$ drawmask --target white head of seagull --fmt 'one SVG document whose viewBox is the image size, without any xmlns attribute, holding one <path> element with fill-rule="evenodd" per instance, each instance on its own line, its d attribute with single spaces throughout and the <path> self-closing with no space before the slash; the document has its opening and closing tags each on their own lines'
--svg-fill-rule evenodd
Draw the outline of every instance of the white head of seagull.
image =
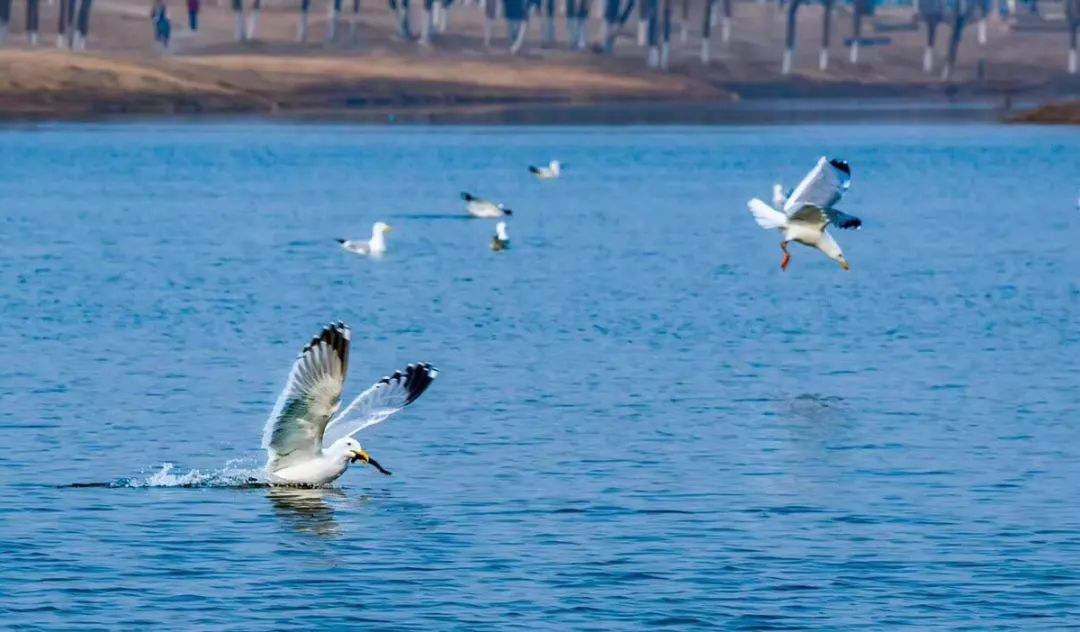
<svg viewBox="0 0 1080 632">
<path fill-rule="evenodd" d="M 363 462 L 386 474 L 390 474 L 362 448 L 354 436 L 363 429 L 383 421 L 415 401 L 431 384 L 439 372 L 429 364 L 413 364 L 380 380 L 361 394 L 339 413 L 342 389 L 348 367 L 351 331 L 343 322 L 328 325 L 304 347 L 294 364 L 287 381 L 266 423 L 262 443 L 268 454 L 266 469 L 268 481 L 276 485 L 318 486 L 331 482 L 343 474 L 350 463 Z"/>
<path fill-rule="evenodd" d="M 514 212 L 510 209 L 506 208 L 500 203 L 496 203 L 474 196 L 467 192 L 462 192 L 461 197 L 466 203 L 466 210 L 472 217 L 489 219 L 500 218 L 504 216 L 511 216 Z"/>
<path fill-rule="evenodd" d="M 786 199 L 781 210 L 774 209 L 757 198 L 750 200 L 748 205 L 756 221 L 764 229 L 779 229 L 784 236 L 780 246 L 784 253 L 781 266 L 785 271 L 791 259 L 786 244 L 795 241 L 818 249 L 846 270 L 850 268 L 839 246 L 826 229 L 830 223 L 842 229 L 858 229 L 861 225 L 861 220 L 834 208 L 850 186 L 851 170 L 847 162 L 835 159 L 831 160 L 823 156 Z"/>
<path fill-rule="evenodd" d="M 510 240 L 508 233 L 506 221 L 499 221 L 496 225 L 496 233 L 493 237 L 490 246 L 493 251 L 501 251 L 509 248 Z"/>
<path fill-rule="evenodd" d="M 392 230 L 391 226 L 381 221 L 373 223 L 371 239 L 364 241 L 337 239 L 343 249 L 349 252 L 362 255 L 372 255 L 376 256 L 384 254 L 387 249 L 384 235 Z"/>
<path fill-rule="evenodd" d="M 558 160 L 551 160 L 546 167 L 529 166 L 529 171 L 539 179 L 543 180 L 548 179 L 554 179 L 560 177 L 562 165 Z"/>
</svg>

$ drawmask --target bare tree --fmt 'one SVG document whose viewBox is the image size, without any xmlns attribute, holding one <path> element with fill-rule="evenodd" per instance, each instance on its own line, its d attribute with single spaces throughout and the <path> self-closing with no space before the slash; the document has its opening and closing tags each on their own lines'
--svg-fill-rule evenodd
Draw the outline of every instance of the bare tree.
<svg viewBox="0 0 1080 632">
<path fill-rule="evenodd" d="M 261 0 L 252 0 L 251 10 L 247 20 L 246 39 L 251 40 L 255 39 L 258 18 L 261 8 Z"/>
<path fill-rule="evenodd" d="M 234 13 L 234 34 L 236 41 L 243 41 L 245 38 L 244 13 L 243 0 L 232 0 L 232 9 Z"/>
<path fill-rule="evenodd" d="M 60 0 L 60 5 L 58 15 L 57 40 L 57 47 L 62 48 L 66 46 L 69 48 L 73 48 L 74 32 L 74 26 L 76 6 L 76 0 Z"/>
<path fill-rule="evenodd" d="M 527 7 L 524 0 L 504 0 L 504 17 L 507 23 L 507 34 L 510 45 L 510 52 L 515 55 L 523 45 L 527 29 Z"/>
<path fill-rule="evenodd" d="M 556 0 L 544 0 L 543 5 L 544 23 L 543 27 L 542 46 L 545 48 L 552 48 L 555 46 L 556 34 L 555 9 Z"/>
<path fill-rule="evenodd" d="M 783 55 L 781 71 L 783 75 L 787 75 L 791 73 L 796 39 L 797 15 L 797 11 L 803 0 L 788 0 L 787 15 L 787 23 L 785 43 L 785 49 Z"/>
<path fill-rule="evenodd" d="M 355 44 L 358 37 L 358 32 L 360 12 L 360 0 L 352 0 L 352 12 L 349 25 L 350 31 L 350 41 Z"/>
<path fill-rule="evenodd" d="M 702 63 L 706 65 L 710 63 L 711 57 L 712 16 L 715 9 L 715 0 L 705 0 L 702 25 L 702 29 L 700 58 Z"/>
<path fill-rule="evenodd" d="M 660 37 L 658 9 L 658 0 L 644 0 L 646 4 L 650 5 L 647 15 L 649 16 L 647 24 L 647 39 L 648 51 L 646 59 L 648 68 L 657 68 L 660 63 Z"/>
<path fill-rule="evenodd" d="M 1069 39 L 1069 48 L 1067 69 L 1070 74 L 1077 74 L 1078 61 L 1077 38 L 1080 27 L 1080 0 L 1066 0 L 1066 15 L 1068 27 Z"/>
<path fill-rule="evenodd" d="M 660 69 L 666 70 L 669 68 L 670 56 L 670 44 L 672 20 L 672 0 L 663 0 L 662 27 L 662 38 L 659 62 Z"/>
<path fill-rule="evenodd" d="M 10 23 L 12 0 L 0 0 L 0 44 L 6 39 L 6 37 Z"/>
<path fill-rule="evenodd" d="M 681 0 L 680 23 L 680 40 L 684 43 L 688 41 L 688 26 L 690 17 L 689 4 L 689 0 Z"/>
<path fill-rule="evenodd" d="M 421 30 L 419 42 L 424 45 L 429 45 L 431 42 L 431 32 L 434 25 L 434 10 L 435 0 L 423 0 L 423 20 L 421 26 Z"/>
<path fill-rule="evenodd" d="M 26 28 L 29 46 L 36 46 L 38 40 L 39 26 L 39 0 L 27 0 L 26 11 Z"/>
<path fill-rule="evenodd" d="M 490 48 L 493 26 L 496 15 L 496 0 L 482 0 L 484 3 L 484 12 L 485 12 L 483 32 L 484 40 L 484 44 L 486 48 Z"/>
<path fill-rule="evenodd" d="M 944 20 L 945 0 L 917 0 L 916 8 L 920 17 L 926 26 L 927 36 L 927 44 L 924 52 L 923 65 L 924 72 L 930 73 L 933 68 L 933 54 L 938 26 Z"/>
<path fill-rule="evenodd" d="M 411 13 L 410 0 L 389 0 L 390 7 L 394 12 L 397 18 L 399 35 L 406 39 L 412 39 L 411 22 Z M 488 0 L 489 3 L 493 5 L 496 0 Z"/>
<path fill-rule="evenodd" d="M 86 42 L 89 29 L 89 20 L 92 3 L 92 0 L 80 0 L 79 7 L 76 18 L 76 27 L 75 48 L 78 50 L 85 50 Z"/>
<path fill-rule="evenodd" d="M 568 42 L 569 48 L 585 49 L 587 33 L 586 29 L 589 7 L 589 0 L 566 0 L 566 13 Z"/>
<path fill-rule="evenodd" d="M 947 81 L 951 79 L 954 74 L 958 52 L 959 45 L 961 41 L 964 28 L 972 21 L 979 11 L 979 0 L 956 0 L 952 9 L 951 22 L 952 29 L 950 35 L 946 64 L 943 69 L 942 78 Z"/>
<path fill-rule="evenodd" d="M 830 39 L 831 39 L 832 14 L 833 0 L 822 0 L 823 8 L 823 24 L 821 48 L 819 56 L 819 70 L 824 71 L 828 69 Z"/>
<path fill-rule="evenodd" d="M 300 11 L 300 16 L 297 33 L 297 41 L 302 43 L 306 42 L 309 18 L 311 0 L 301 0 Z"/>
<path fill-rule="evenodd" d="M 873 6 L 872 0 L 853 0 L 852 12 L 853 22 L 853 33 L 850 52 L 850 61 L 853 65 L 858 62 L 859 49 L 862 32 L 863 17 L 869 13 Z"/>
<path fill-rule="evenodd" d="M 721 26 L 721 42 L 725 45 L 729 43 L 731 35 L 731 28 L 733 16 L 733 0 L 723 0 L 722 5 L 723 9 L 723 13 L 720 24 Z"/>
<path fill-rule="evenodd" d="M 331 42 L 335 40 L 337 36 L 337 29 L 343 4 L 343 0 L 331 0 L 328 7 L 328 21 L 326 33 L 326 40 Z"/>
</svg>

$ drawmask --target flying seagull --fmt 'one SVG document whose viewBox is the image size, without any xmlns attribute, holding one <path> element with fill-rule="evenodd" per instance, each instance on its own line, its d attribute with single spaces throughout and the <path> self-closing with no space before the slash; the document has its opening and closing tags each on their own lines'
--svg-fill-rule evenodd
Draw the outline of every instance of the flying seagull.
<svg viewBox="0 0 1080 632">
<path fill-rule="evenodd" d="M 781 211 L 773 208 L 757 198 L 750 200 L 748 205 L 756 221 L 764 229 L 779 229 L 784 236 L 780 246 L 784 253 L 780 268 L 785 271 L 791 258 L 786 245 L 792 240 L 818 249 L 828 257 L 838 262 L 845 271 L 850 268 L 839 246 L 826 230 L 829 223 L 843 229 L 858 229 L 862 223 L 860 219 L 837 210 L 835 206 L 850 186 L 851 172 L 849 164 L 843 160 L 829 159 L 823 156 L 787 198 Z"/>
<path fill-rule="evenodd" d="M 500 251 L 508 249 L 510 246 L 510 239 L 508 235 L 506 221 L 499 221 L 496 226 L 496 233 L 493 237 L 490 246 L 491 250 L 496 251 Z"/>
<path fill-rule="evenodd" d="M 351 331 L 342 321 L 327 326 L 304 347 L 295 361 L 286 383 L 266 423 L 262 443 L 268 454 L 266 469 L 268 481 L 276 485 L 320 486 L 335 480 L 345 472 L 350 462 L 365 462 L 385 474 L 389 474 L 365 451 L 354 437 L 361 430 L 383 421 L 415 401 L 431 384 L 439 372 L 429 364 L 410 364 L 406 368 L 380 380 L 357 397 L 342 411 L 338 413 L 349 360 Z"/>
<path fill-rule="evenodd" d="M 337 239 L 343 249 L 349 252 L 361 255 L 379 256 L 385 253 L 387 249 L 384 235 L 391 231 L 391 226 L 383 222 L 377 222 L 373 224 L 371 238 L 366 241 Z"/>
<path fill-rule="evenodd" d="M 562 165 L 558 160 L 553 160 L 545 167 L 529 166 L 527 170 L 541 180 L 554 179 L 559 177 L 561 173 Z"/>
</svg>

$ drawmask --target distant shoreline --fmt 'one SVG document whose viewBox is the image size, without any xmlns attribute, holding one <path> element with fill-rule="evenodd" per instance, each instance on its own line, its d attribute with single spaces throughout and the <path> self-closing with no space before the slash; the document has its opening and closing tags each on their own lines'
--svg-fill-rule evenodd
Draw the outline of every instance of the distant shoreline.
<svg viewBox="0 0 1080 632">
<path fill-rule="evenodd" d="M 402 56 L 314 57 L 239 55 L 172 57 L 149 59 L 39 51 L 0 51 L 0 123 L 185 119 L 213 120 L 244 118 L 292 121 L 452 124 L 727 124 L 880 121 L 970 121 L 1025 120 L 1021 112 L 1043 100 L 1008 85 L 874 82 L 770 81 L 720 84 L 690 76 L 626 69 L 615 72 L 601 67 L 505 58 L 415 60 Z"/>
</svg>

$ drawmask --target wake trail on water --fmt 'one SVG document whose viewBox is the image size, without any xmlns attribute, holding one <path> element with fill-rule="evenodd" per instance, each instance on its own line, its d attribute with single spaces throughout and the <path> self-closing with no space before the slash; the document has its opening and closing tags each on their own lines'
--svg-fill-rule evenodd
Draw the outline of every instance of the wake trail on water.
<svg viewBox="0 0 1080 632">
<path fill-rule="evenodd" d="M 250 459 L 235 459 L 227 462 L 221 469 L 206 472 L 196 469 L 192 469 L 186 472 L 176 472 L 174 463 L 163 463 L 158 470 L 142 477 L 121 478 L 113 481 L 81 483 L 75 483 L 61 487 L 82 488 L 251 488 L 268 487 L 262 468 L 255 467 Z"/>
</svg>

